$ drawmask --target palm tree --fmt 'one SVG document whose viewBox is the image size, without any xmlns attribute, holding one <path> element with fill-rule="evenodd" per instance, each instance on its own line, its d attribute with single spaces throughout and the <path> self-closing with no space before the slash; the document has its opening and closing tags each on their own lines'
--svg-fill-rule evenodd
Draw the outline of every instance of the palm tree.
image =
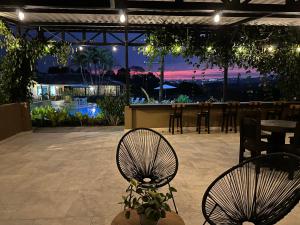
<svg viewBox="0 0 300 225">
<path fill-rule="evenodd" d="M 85 75 L 85 68 L 88 62 L 87 55 L 85 51 L 76 51 L 76 52 L 73 57 L 73 61 L 75 65 L 79 65 L 82 78 L 84 84 L 85 83 L 86 85 L 87 81 Z"/>
<path fill-rule="evenodd" d="M 87 49 L 88 56 L 87 54 L 89 65 L 93 64 L 92 65 L 94 66 L 95 74 L 96 75 L 98 76 L 98 88 L 97 93 L 99 96 L 100 90 L 100 84 L 101 74 L 104 75 L 104 71 L 112 68 L 113 62 L 113 58 L 112 54 L 110 50 L 103 48 L 91 47 Z M 102 73 L 97 74 L 99 73 L 97 72 L 101 70 L 102 70 Z"/>
</svg>

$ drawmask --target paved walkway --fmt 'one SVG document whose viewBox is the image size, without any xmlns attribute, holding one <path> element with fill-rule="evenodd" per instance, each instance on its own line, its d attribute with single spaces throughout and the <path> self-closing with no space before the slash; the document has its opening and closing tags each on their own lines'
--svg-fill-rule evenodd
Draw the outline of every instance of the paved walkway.
<svg viewBox="0 0 300 225">
<path fill-rule="evenodd" d="M 121 206 L 117 204 L 128 185 L 118 172 L 115 162 L 115 155 L 117 143 L 124 132 L 122 127 L 99 127 L 97 128 L 54 128 L 40 129 L 33 132 L 20 134 L 4 141 L 0 142 L 0 225 L 109 225 L 115 215 L 121 210 Z M 193 132 L 180 135 L 166 135 L 166 137 L 174 147 L 177 152 L 180 163 L 178 173 L 174 180 L 173 184 L 178 190 L 176 198 L 180 214 L 188 225 L 195 225 L 203 223 L 203 218 L 200 207 L 203 194 L 206 189 L 213 179 L 226 169 L 237 163 L 239 139 L 238 134 L 226 134 L 216 133 L 199 135 Z M 300 205 L 278 224 L 287 225 L 300 225 Z"/>
</svg>

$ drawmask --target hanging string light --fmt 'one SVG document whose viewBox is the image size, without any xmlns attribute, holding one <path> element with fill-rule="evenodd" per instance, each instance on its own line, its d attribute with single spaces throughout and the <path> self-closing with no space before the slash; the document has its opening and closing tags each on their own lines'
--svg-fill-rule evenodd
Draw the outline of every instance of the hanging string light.
<svg viewBox="0 0 300 225">
<path fill-rule="evenodd" d="M 113 46 L 112 49 L 113 52 L 117 52 L 118 48 L 115 46 Z"/>
<path fill-rule="evenodd" d="M 222 13 L 218 12 L 214 14 L 213 19 L 215 23 L 219 23 L 221 19 L 221 14 Z"/>
<path fill-rule="evenodd" d="M 126 16 L 124 11 L 122 10 L 120 13 L 120 21 L 121 23 L 125 23 L 126 21 Z"/>
<path fill-rule="evenodd" d="M 17 9 L 17 11 L 16 12 L 19 20 L 22 21 L 25 19 L 25 14 L 21 9 Z"/>
</svg>

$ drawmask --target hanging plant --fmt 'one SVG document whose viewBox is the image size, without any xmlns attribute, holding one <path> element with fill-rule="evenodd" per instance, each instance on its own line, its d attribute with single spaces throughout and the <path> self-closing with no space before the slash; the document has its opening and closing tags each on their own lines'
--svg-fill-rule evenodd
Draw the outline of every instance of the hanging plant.
<svg viewBox="0 0 300 225">
<path fill-rule="evenodd" d="M 1 59 L 0 64 L 0 103 L 25 102 L 29 101 L 31 98 L 30 86 L 32 85 L 33 80 L 36 69 L 36 62 L 43 57 L 50 55 L 54 56 L 59 64 L 67 64 L 69 55 L 71 51 L 71 48 L 69 44 L 65 42 L 44 41 L 34 40 L 27 40 L 23 38 L 15 37 L 11 32 L 4 22 L 0 21 L 0 43 L 0 48 L 5 51 L 4 55 Z"/>
</svg>

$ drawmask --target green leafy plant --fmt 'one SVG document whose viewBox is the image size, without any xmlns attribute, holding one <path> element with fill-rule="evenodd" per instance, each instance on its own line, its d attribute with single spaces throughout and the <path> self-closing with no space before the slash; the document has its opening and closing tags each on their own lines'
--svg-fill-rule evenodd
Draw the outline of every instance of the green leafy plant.
<svg viewBox="0 0 300 225">
<path fill-rule="evenodd" d="M 84 114 L 83 114 L 80 112 L 76 112 L 75 115 L 74 115 L 77 120 L 78 118 L 79 123 L 80 121 L 80 126 L 82 126 L 88 123 L 89 118 L 88 115 Z"/>
<path fill-rule="evenodd" d="M 0 20 L 0 48 L 5 50 L 4 56 L 1 58 L 0 65 L 0 97 L 1 103 L 21 102 L 25 102 L 31 99 L 30 85 L 32 85 L 35 74 L 36 64 L 37 60 L 45 56 L 50 55 L 56 57 L 59 64 L 66 64 L 71 50 L 70 45 L 64 42 L 42 41 L 36 39 L 32 40 L 27 40 L 21 37 L 15 37 L 6 25 L 5 23 Z"/>
<path fill-rule="evenodd" d="M 189 97 L 190 96 L 184 95 L 179 95 L 175 101 L 177 103 L 190 103 L 191 101 Z"/>
<path fill-rule="evenodd" d="M 46 113 L 47 115 L 46 108 L 44 107 L 34 107 L 36 108 L 32 109 L 31 114 L 31 119 L 33 123 L 33 125 L 38 126 L 44 126 L 44 122 L 46 118 Z"/>
<path fill-rule="evenodd" d="M 45 107 L 46 113 L 46 119 L 47 119 L 51 122 L 52 126 L 57 126 L 58 124 L 58 114 L 53 107 L 49 106 L 47 106 Z"/>
<path fill-rule="evenodd" d="M 161 218 L 166 218 L 166 213 L 171 211 L 170 207 L 167 202 L 172 198 L 172 192 L 178 191 L 174 188 L 170 186 L 169 193 L 164 194 L 157 191 L 157 188 L 154 187 L 144 188 L 141 185 L 137 180 L 131 179 L 129 188 L 125 192 L 129 194 L 127 196 L 123 196 L 123 202 L 119 203 L 124 205 L 125 214 L 126 218 L 130 218 L 131 210 L 136 210 L 139 215 L 144 215 L 148 220 L 153 221 L 157 221 Z"/>
<path fill-rule="evenodd" d="M 105 96 L 101 99 L 97 101 L 97 103 L 101 109 L 106 120 L 109 125 L 118 125 L 123 122 L 124 122 L 124 110 L 126 103 L 126 96 L 124 95 L 116 97 L 112 96 Z"/>
</svg>

